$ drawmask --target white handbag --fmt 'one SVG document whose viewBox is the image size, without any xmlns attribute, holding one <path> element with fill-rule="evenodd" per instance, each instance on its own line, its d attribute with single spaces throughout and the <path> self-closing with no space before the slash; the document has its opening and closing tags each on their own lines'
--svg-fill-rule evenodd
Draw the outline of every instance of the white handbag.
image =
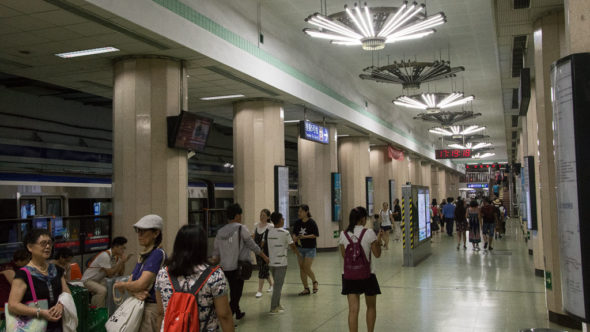
<svg viewBox="0 0 590 332">
<path fill-rule="evenodd" d="M 144 308 L 144 302 L 134 297 L 130 297 L 125 300 L 109 318 L 105 326 L 107 332 L 136 332 L 139 330 L 142 320 Z"/>
</svg>

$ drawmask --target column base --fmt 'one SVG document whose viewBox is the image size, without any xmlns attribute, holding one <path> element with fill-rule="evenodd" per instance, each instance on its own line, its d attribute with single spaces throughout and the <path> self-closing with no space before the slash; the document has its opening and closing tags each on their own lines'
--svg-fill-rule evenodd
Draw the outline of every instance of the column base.
<svg viewBox="0 0 590 332">
<path fill-rule="evenodd" d="M 549 321 L 568 328 L 577 329 L 581 330 L 582 328 L 582 322 L 575 318 L 571 317 L 571 316 L 553 312 L 549 310 L 548 313 L 549 317 Z"/>
<path fill-rule="evenodd" d="M 544 270 L 539 269 L 535 269 L 535 276 L 539 277 L 543 277 L 544 279 Z"/>
</svg>

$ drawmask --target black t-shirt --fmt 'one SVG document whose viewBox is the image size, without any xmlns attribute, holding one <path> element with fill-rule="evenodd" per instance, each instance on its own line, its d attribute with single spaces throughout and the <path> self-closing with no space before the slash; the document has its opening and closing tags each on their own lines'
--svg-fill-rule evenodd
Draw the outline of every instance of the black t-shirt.
<svg viewBox="0 0 590 332">
<path fill-rule="evenodd" d="M 50 296 L 50 292 L 48 286 L 45 281 L 39 279 L 32 275 L 33 284 L 36 294 L 38 300 L 46 299 L 48 302 L 48 308 L 50 308 L 57 304 L 59 295 L 62 293 L 62 288 L 61 279 L 65 271 L 59 266 L 55 265 L 57 272 L 56 277 L 50 280 L 52 291 L 52 296 Z M 29 285 L 27 273 L 19 269 L 15 271 L 15 279 L 22 279 L 27 286 L 27 288 L 21 302 L 26 304 L 28 302 L 33 301 L 32 294 Z M 53 323 L 48 321 L 48 327 L 61 326 L 61 320 Z"/>
<path fill-rule="evenodd" d="M 394 221 L 401 221 L 401 207 L 399 205 L 395 205 L 394 208 L 394 213 L 393 215 Z"/>
<path fill-rule="evenodd" d="M 481 208 L 481 212 L 483 217 L 483 223 L 487 223 L 487 224 L 496 222 L 495 221 L 496 215 L 495 209 L 492 205 L 488 205 Z"/>
<path fill-rule="evenodd" d="M 319 237 L 319 231 L 316 222 L 311 218 L 306 222 L 304 222 L 300 219 L 297 220 L 293 228 L 293 233 L 295 236 L 304 235 L 309 235 L 313 234 Z M 298 242 L 297 245 L 303 248 L 317 248 L 317 242 L 315 238 L 311 239 L 301 239 L 301 246 Z"/>
</svg>

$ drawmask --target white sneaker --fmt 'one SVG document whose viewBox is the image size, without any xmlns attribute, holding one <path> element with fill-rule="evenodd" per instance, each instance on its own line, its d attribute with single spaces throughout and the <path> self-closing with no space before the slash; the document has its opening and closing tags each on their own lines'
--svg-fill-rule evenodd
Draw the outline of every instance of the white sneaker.
<svg viewBox="0 0 590 332">
<path fill-rule="evenodd" d="M 263 294 L 261 292 L 257 292 L 255 296 L 257 297 L 255 298 L 259 298 L 262 297 Z"/>
<path fill-rule="evenodd" d="M 273 291 L 273 287 L 271 285 L 267 290 L 268 294 L 269 293 Z"/>
</svg>

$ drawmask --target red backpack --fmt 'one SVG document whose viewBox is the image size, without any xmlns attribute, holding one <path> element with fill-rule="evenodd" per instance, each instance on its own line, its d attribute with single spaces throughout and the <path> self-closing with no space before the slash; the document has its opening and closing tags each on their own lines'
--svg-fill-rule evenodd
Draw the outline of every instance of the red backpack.
<svg viewBox="0 0 590 332">
<path fill-rule="evenodd" d="M 368 229 L 363 229 L 357 242 L 353 242 L 350 236 L 349 236 L 345 230 L 344 234 L 349 242 L 345 249 L 344 262 L 344 279 L 351 280 L 360 280 L 369 278 L 371 273 L 370 260 L 366 256 L 361 244 L 362 239 Z"/>
<path fill-rule="evenodd" d="M 167 267 L 168 277 L 172 286 L 173 293 L 169 301 L 165 312 L 164 323 L 164 331 L 169 332 L 178 331 L 189 332 L 198 332 L 200 328 L 199 313 L 197 295 L 213 272 L 217 270 L 220 266 L 210 267 L 203 271 L 199 278 L 191 288 L 181 287 L 176 278 L 171 278 Z"/>
</svg>

